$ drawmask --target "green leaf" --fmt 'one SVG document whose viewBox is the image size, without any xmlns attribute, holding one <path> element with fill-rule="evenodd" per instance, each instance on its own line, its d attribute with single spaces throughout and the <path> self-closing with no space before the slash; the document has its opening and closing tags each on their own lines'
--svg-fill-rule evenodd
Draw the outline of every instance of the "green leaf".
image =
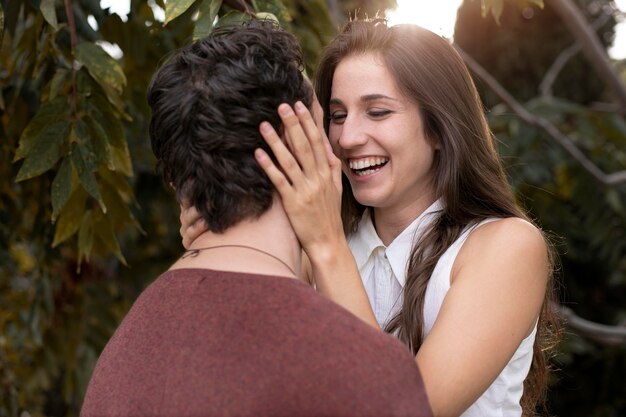
<svg viewBox="0 0 626 417">
<path fill-rule="evenodd" d="M 94 216 L 92 210 L 87 210 L 83 215 L 78 234 L 78 257 L 77 272 L 80 272 L 80 266 L 83 260 L 88 260 L 91 253 L 94 241 Z"/>
<path fill-rule="evenodd" d="M 42 0 L 40 4 L 40 9 L 45 19 L 56 31 L 59 29 L 56 12 L 55 7 L 55 0 Z"/>
<path fill-rule="evenodd" d="M 206 37 L 210 33 L 220 8 L 222 4 L 222 0 L 203 0 L 199 8 L 199 17 L 194 26 L 193 39 L 195 40 Z"/>
<path fill-rule="evenodd" d="M 127 263 L 122 253 L 115 235 L 111 224 L 107 217 L 101 215 L 96 217 L 94 224 L 95 233 L 97 237 L 110 251 L 114 253 L 119 260 L 125 265 L 127 266 Z"/>
<path fill-rule="evenodd" d="M 486 17 L 490 10 L 492 5 L 493 0 L 481 0 L 481 14 L 483 18 Z"/>
<path fill-rule="evenodd" d="M 60 212 L 68 201 L 71 194 L 72 186 L 72 168 L 70 159 L 65 157 L 51 185 L 51 197 L 53 209 L 52 220 L 54 222 Z"/>
<path fill-rule="evenodd" d="M 83 133 L 81 128 L 76 128 L 76 134 L 83 143 L 74 145 L 70 154 L 73 165 L 78 175 L 79 181 L 87 192 L 95 199 L 97 200 L 103 212 L 106 212 L 106 206 L 104 205 L 94 173 L 97 167 L 92 149 L 89 149 L 88 137 L 86 137 L 86 132 Z M 86 131 L 86 126 L 84 128 Z"/>
<path fill-rule="evenodd" d="M 165 7 L 165 20 L 163 24 L 164 26 L 182 14 L 190 8 L 194 4 L 195 0 L 167 0 Z"/>
<path fill-rule="evenodd" d="M 82 42 L 75 49 L 75 58 L 86 67 L 89 72 L 103 87 L 108 86 L 112 87 L 118 94 L 122 93 L 127 81 L 124 73 L 117 61 L 110 56 L 99 46 L 90 42 Z"/>
<path fill-rule="evenodd" d="M 85 205 L 88 195 L 81 187 L 77 187 L 71 195 L 68 201 L 61 211 L 58 219 L 56 223 L 55 235 L 53 240 L 52 247 L 55 247 L 66 240 L 77 232 L 80 226 L 82 217 L 85 209 Z"/>
<path fill-rule="evenodd" d="M 250 20 L 251 16 L 248 14 L 233 10 L 220 17 L 214 27 L 215 28 L 231 25 L 240 24 Z"/>
<path fill-rule="evenodd" d="M 19 146 L 12 162 L 16 162 L 26 157 L 34 145 L 38 140 L 38 138 L 44 129 L 48 128 L 50 124 L 67 120 L 70 113 L 70 107 L 66 97 L 59 97 L 44 104 L 29 123 L 25 130 L 21 133 Z"/>
<path fill-rule="evenodd" d="M 35 141 L 28 153 L 16 177 L 16 182 L 22 181 L 39 175 L 45 172 L 54 166 L 61 156 L 61 151 L 62 147 L 69 135 L 71 124 L 67 120 L 50 124 L 35 137 Z"/>
<path fill-rule="evenodd" d="M 106 98 L 98 94 L 92 94 L 86 102 L 85 109 L 100 125 L 105 130 L 107 139 L 112 146 L 120 148 L 126 147 L 126 142 L 121 124 L 119 120 L 113 112 L 113 107 Z"/>
<path fill-rule="evenodd" d="M 102 126 L 90 116 L 85 116 L 84 121 L 88 128 L 89 132 L 88 132 L 93 148 L 94 154 L 98 163 L 99 164 L 103 164 L 110 170 L 115 170 L 116 168 L 113 159 L 111 148 L 108 142 L 106 132 Z"/>
<path fill-rule="evenodd" d="M 282 0 L 257 0 L 256 4 L 260 13 L 256 13 L 256 17 L 260 19 L 265 18 L 270 18 L 277 21 L 284 26 L 293 20 L 287 8 Z"/>
<path fill-rule="evenodd" d="M 124 143 L 124 147 L 121 148 L 117 147 L 112 147 L 111 150 L 113 161 L 114 167 L 115 165 L 115 170 L 120 172 L 124 174 L 129 177 L 133 175 L 132 161 L 130 155 L 128 147 L 126 143 Z"/>
<path fill-rule="evenodd" d="M 272 20 L 278 23 L 280 23 L 278 19 L 274 14 L 267 12 L 259 12 L 255 15 L 257 19 L 262 20 Z"/>
<path fill-rule="evenodd" d="M 106 181 L 103 181 L 101 191 L 108 210 L 107 217 L 113 223 L 126 226 L 129 223 L 136 227 L 142 234 L 146 233 L 134 216 L 128 205 L 134 198 L 133 193 L 124 177 L 118 174 L 110 172 L 106 172 L 102 174 Z"/>
<path fill-rule="evenodd" d="M 545 8 L 544 7 L 544 1 L 542 0 L 526 0 L 528 3 L 533 4 L 537 6 L 541 9 Z"/>
<path fill-rule="evenodd" d="M 121 172 L 130 177 L 133 173 L 132 168 L 132 163 L 127 143 L 125 139 L 120 121 L 113 112 L 113 108 L 107 99 L 98 94 L 93 94 L 85 103 L 84 108 L 94 120 L 104 130 L 106 138 L 111 145 L 110 149 L 112 165 L 114 170 Z"/>
<path fill-rule="evenodd" d="M 59 68 L 55 73 L 52 79 L 49 84 L 50 89 L 49 90 L 49 99 L 51 100 L 56 98 L 63 87 L 63 83 L 67 80 L 69 72 L 66 68 Z"/>
<path fill-rule="evenodd" d="M 118 110 L 120 117 L 130 122 L 133 120 L 131 116 L 124 111 L 126 106 L 126 102 L 118 92 L 114 90 L 111 86 L 105 85 L 103 88 L 107 98 L 110 103 Z"/>
<path fill-rule="evenodd" d="M 500 24 L 499 19 L 502 13 L 503 9 L 503 0 L 481 0 L 481 8 L 482 18 L 486 17 L 490 10 L 496 21 L 498 25 Z"/>
<path fill-rule="evenodd" d="M 134 200 L 134 194 L 133 189 L 121 173 L 104 170 L 100 172 L 103 181 L 102 186 L 103 197 L 108 208 L 110 204 L 107 199 L 106 188 L 109 187 L 114 190 L 116 195 L 120 198 L 125 205 Z"/>
<path fill-rule="evenodd" d="M 502 14 L 503 10 L 504 0 L 494 0 L 493 3 L 492 10 L 492 14 L 494 17 L 498 26 L 500 23 L 500 18 Z"/>
<path fill-rule="evenodd" d="M 93 172 L 97 169 L 97 164 L 95 156 L 91 147 L 91 139 L 89 135 L 89 130 L 87 125 L 84 120 L 78 120 L 73 127 L 73 141 L 74 147 L 79 146 L 89 151 L 88 156 L 89 158 L 85 160 L 90 171 Z"/>
<path fill-rule="evenodd" d="M 79 91 L 82 95 L 81 103 L 86 98 L 84 97 L 100 96 L 114 108 L 118 110 L 118 116 L 128 121 L 132 121 L 132 118 L 125 112 L 126 102 L 112 86 L 101 83 L 93 77 L 84 66 L 76 75 L 76 83 Z"/>
<path fill-rule="evenodd" d="M 621 198 L 620 193 L 614 188 L 609 188 L 606 194 L 606 202 L 615 212 L 620 213 L 624 213 L 624 207 Z"/>
</svg>

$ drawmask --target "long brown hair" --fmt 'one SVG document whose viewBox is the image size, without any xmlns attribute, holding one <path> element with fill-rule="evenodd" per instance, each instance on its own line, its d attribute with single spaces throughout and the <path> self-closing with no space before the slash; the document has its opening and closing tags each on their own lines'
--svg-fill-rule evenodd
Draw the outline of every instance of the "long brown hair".
<svg viewBox="0 0 626 417">
<path fill-rule="evenodd" d="M 394 333 L 416 354 L 423 341 L 423 308 L 427 284 L 439 259 L 466 227 L 491 217 L 517 217 L 529 220 L 517 205 L 496 149 L 493 135 L 487 124 L 480 98 L 470 75 L 462 59 L 448 41 L 429 31 L 413 25 L 400 25 L 388 27 L 382 19 L 349 22 L 325 50 L 316 74 L 316 91 L 324 112 L 328 114 L 334 71 L 341 60 L 348 56 L 374 52 L 381 57 L 403 94 L 419 106 L 424 125 L 425 134 L 436 146 L 433 174 L 435 194 L 443 203 L 443 210 L 431 224 L 430 228 L 414 243 L 408 265 L 402 308 L 386 327 L 387 332 Z M 554 292 L 548 289 L 539 320 L 531 369 L 526 380 L 521 404 L 525 416 L 534 416 L 537 404 L 545 405 L 545 393 L 548 368 L 545 359 L 547 346 L 552 344 L 552 329 L 558 329 L 549 302 Z M 345 174 L 342 210 L 345 231 L 349 234 L 354 232 L 365 208 L 355 200 Z M 325 127 L 328 131 L 329 120 L 325 118 Z"/>
</svg>

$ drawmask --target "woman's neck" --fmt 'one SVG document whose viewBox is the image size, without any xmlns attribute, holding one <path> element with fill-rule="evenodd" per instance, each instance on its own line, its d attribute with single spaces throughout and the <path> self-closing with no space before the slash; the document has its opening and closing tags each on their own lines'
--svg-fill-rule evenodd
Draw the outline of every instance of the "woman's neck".
<svg viewBox="0 0 626 417">
<path fill-rule="evenodd" d="M 376 231 L 383 243 L 387 246 L 430 206 L 436 201 L 436 197 L 432 196 L 423 196 L 412 201 L 410 205 L 401 207 L 376 207 L 372 208 L 372 221 Z"/>
</svg>

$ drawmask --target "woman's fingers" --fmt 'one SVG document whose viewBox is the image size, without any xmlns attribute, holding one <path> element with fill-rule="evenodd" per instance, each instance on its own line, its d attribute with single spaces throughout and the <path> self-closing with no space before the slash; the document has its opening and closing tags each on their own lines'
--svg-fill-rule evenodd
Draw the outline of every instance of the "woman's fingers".
<svg viewBox="0 0 626 417">
<path fill-rule="evenodd" d="M 315 122 L 309 110 L 301 102 L 297 102 L 293 108 L 287 104 L 282 104 L 277 108 L 283 125 L 282 139 L 268 122 L 263 122 L 260 126 L 260 132 L 276 157 L 277 165 L 263 152 L 258 152 L 256 156 L 259 163 L 279 192 L 283 200 L 287 199 L 292 202 L 300 201 L 304 204 L 310 199 L 319 197 L 320 193 L 324 192 L 327 184 L 332 181 L 339 196 L 341 192 L 341 163 L 334 155 L 325 134 Z M 293 194 L 297 189 L 298 195 Z"/>
<path fill-rule="evenodd" d="M 275 157 L 285 174 L 278 171 L 283 178 L 288 183 L 298 184 L 303 181 L 301 168 L 292 154 L 286 147 L 270 123 L 263 121 L 258 128 L 262 136 L 271 149 Z M 272 167 L 276 168 L 270 158 L 271 165 L 268 164 L 264 165 L 271 170 Z M 279 177 L 273 171 L 269 171 L 275 174 L 272 176 L 266 171 L 270 179 Z M 260 156 L 267 155 L 264 151 Z M 278 186 L 273 180 L 274 186 Z M 264 166 L 261 167 L 266 170 Z"/>
<path fill-rule="evenodd" d="M 325 133 L 322 137 L 323 126 L 317 126 L 310 112 L 302 102 L 298 101 L 294 107 L 300 123 L 312 150 L 316 163 L 316 171 L 326 178 L 329 171 L 329 163 L 328 156 L 325 149 L 324 142 L 328 142 L 325 139 Z"/>
<path fill-rule="evenodd" d="M 342 182 L 341 177 L 342 171 L 341 162 L 335 155 L 328 139 L 323 129 L 323 122 L 321 117 L 316 121 L 310 111 L 301 102 L 297 102 L 295 106 L 295 110 L 305 133 L 309 141 L 317 162 L 317 171 L 326 181 L 331 178 L 339 194 L 342 192 Z M 323 112 L 318 103 L 319 108 L 318 111 Z"/>
<path fill-rule="evenodd" d="M 203 233 L 208 230 L 208 226 L 195 207 L 190 205 L 185 199 L 181 204 L 180 221 L 181 225 L 179 232 L 182 238 L 182 243 L 185 249 L 189 249 L 194 240 Z"/>
<path fill-rule="evenodd" d="M 329 155 L 328 156 L 330 161 L 330 165 L 332 180 L 339 195 L 341 195 L 343 190 L 342 175 L 342 167 L 341 160 L 334 155 L 332 148 L 329 143 L 327 143 L 326 150 Z"/>
<path fill-rule="evenodd" d="M 290 105 L 282 103 L 278 108 L 278 112 L 281 118 L 286 134 L 289 136 L 291 148 L 294 155 L 305 174 L 310 174 L 317 171 L 317 165 L 310 142 L 309 144 L 310 139 L 305 132 L 298 115 L 293 110 Z"/>
<path fill-rule="evenodd" d="M 274 186 L 283 200 L 289 198 L 292 187 L 290 183 L 283 173 L 277 168 L 267 153 L 259 148 L 255 150 L 255 158 Z"/>
</svg>

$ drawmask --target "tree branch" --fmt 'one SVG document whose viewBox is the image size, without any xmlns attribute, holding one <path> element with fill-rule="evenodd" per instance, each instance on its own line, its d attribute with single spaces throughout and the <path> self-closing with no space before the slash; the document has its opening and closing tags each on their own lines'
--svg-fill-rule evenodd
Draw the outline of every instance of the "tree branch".
<svg viewBox="0 0 626 417">
<path fill-rule="evenodd" d="M 581 46 L 577 43 L 574 44 L 563 50 L 558 56 L 546 73 L 539 87 L 540 94 L 544 97 L 548 97 L 552 96 L 552 86 L 556 80 L 557 76 L 564 67 L 568 61 L 581 51 Z"/>
<path fill-rule="evenodd" d="M 531 113 L 527 110 L 507 91 L 481 66 L 470 56 L 466 53 L 457 45 L 454 45 L 467 65 L 477 77 L 483 81 L 506 105 L 524 121 L 530 125 L 540 128 L 545 132 L 590 174 L 598 181 L 605 185 L 613 185 L 626 182 L 626 170 L 610 174 L 606 174 L 599 168 L 588 158 L 584 154 L 575 144 L 573 140 L 561 132 L 552 124 L 547 120 Z"/>
<path fill-rule="evenodd" d="M 72 0 L 64 0 L 65 11 L 66 11 L 70 32 L 70 36 L 71 48 L 73 50 L 77 47 L 78 41 L 75 22 L 74 17 L 73 9 Z"/>
<path fill-rule="evenodd" d="M 553 8 L 578 41 L 583 51 L 594 67 L 597 73 L 611 92 L 614 94 L 620 106 L 622 114 L 626 112 L 626 89 L 619 76 L 611 64 L 604 48 L 600 42 L 597 36 L 586 21 L 584 17 L 571 0 L 551 0 L 545 3 Z"/>
<path fill-rule="evenodd" d="M 582 318 L 577 315 L 569 308 L 555 303 L 553 306 L 556 312 L 565 322 L 568 327 L 578 335 L 584 338 L 599 344 L 607 346 L 613 346 L 626 345 L 626 327 L 622 326 L 610 326 L 596 323 Z"/>
<path fill-rule="evenodd" d="M 78 39 L 74 15 L 72 0 L 64 0 L 64 5 L 67 17 L 70 34 L 71 54 L 73 55 L 78 44 Z M 78 105 L 79 99 L 76 78 L 76 64 L 72 57 L 70 58 L 71 66 L 71 74 L 72 78 L 71 85 L 72 86 L 70 95 L 68 97 L 72 111 L 72 117 L 77 120 L 78 116 Z"/>
<path fill-rule="evenodd" d="M 580 43 L 574 42 L 573 44 L 561 52 L 546 73 L 539 87 L 539 90 L 542 96 L 547 97 L 552 96 L 552 87 L 557 77 L 569 60 L 582 50 Z M 610 14 L 604 14 L 594 21 L 592 28 L 596 30 L 603 26 L 608 21 L 611 16 Z"/>
</svg>

